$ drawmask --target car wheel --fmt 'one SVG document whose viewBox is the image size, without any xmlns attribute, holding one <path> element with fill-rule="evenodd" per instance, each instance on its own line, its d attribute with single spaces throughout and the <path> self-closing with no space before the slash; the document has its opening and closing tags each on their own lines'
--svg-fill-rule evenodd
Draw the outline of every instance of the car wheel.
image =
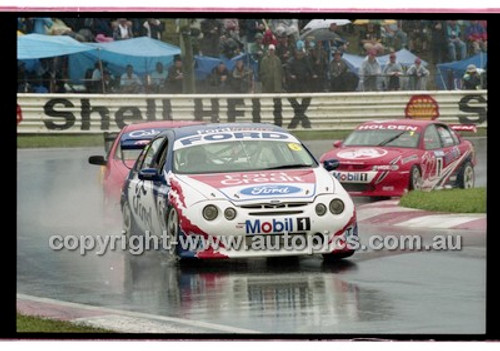
<svg viewBox="0 0 500 351">
<path fill-rule="evenodd" d="M 123 218 L 122 226 L 123 232 L 129 237 L 132 235 L 138 235 L 139 233 L 137 229 L 137 226 L 133 217 L 130 207 L 129 202 L 125 201 L 122 206 L 122 220 Z"/>
<path fill-rule="evenodd" d="M 410 172 L 410 179 L 409 190 L 421 190 L 422 186 L 422 179 L 421 172 L 418 166 L 417 165 L 413 165 Z"/>
<path fill-rule="evenodd" d="M 178 258 L 177 252 L 178 252 L 177 248 L 178 244 L 179 230 L 179 219 L 178 214 L 176 209 L 172 207 L 169 207 L 166 225 L 166 232 L 168 240 L 168 247 L 167 251 L 170 258 L 174 259 Z"/>
<path fill-rule="evenodd" d="M 346 251 L 337 253 L 323 254 L 323 260 L 326 262 L 335 262 L 345 258 L 349 257 L 353 255 L 355 251 L 353 250 L 349 250 L 351 251 Z"/>
<path fill-rule="evenodd" d="M 473 188 L 475 183 L 475 174 L 474 169 L 472 165 L 469 161 L 467 161 L 462 168 L 457 177 L 458 187 L 465 189 Z"/>
</svg>

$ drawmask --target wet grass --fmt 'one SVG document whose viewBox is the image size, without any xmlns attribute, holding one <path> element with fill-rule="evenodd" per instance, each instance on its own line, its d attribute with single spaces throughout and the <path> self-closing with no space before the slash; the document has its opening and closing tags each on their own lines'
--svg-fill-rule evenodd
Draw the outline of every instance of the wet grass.
<svg viewBox="0 0 500 351">
<path fill-rule="evenodd" d="M 447 189 L 429 192 L 413 191 L 408 193 L 401 198 L 399 205 L 405 207 L 433 211 L 455 213 L 486 213 L 486 188 L 480 187 L 481 188 L 465 189 Z"/>
<path fill-rule="evenodd" d="M 67 321 L 54 320 L 35 316 L 29 316 L 17 313 L 16 321 L 18 333 L 114 333 L 114 332 L 106 329 L 90 327 L 82 325 L 78 325 Z"/>
</svg>

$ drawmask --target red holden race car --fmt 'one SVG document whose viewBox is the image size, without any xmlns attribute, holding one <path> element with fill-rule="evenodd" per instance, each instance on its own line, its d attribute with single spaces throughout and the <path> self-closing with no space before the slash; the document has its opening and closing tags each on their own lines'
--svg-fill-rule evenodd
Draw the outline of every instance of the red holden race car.
<svg viewBox="0 0 500 351">
<path fill-rule="evenodd" d="M 104 166 L 103 175 L 104 202 L 105 208 L 109 208 L 109 205 L 118 207 L 120 202 L 121 192 L 123 185 L 128 174 L 138 156 L 151 139 L 166 129 L 176 128 L 190 125 L 199 124 L 202 122 L 182 121 L 153 121 L 126 125 L 118 134 L 110 147 L 106 147 L 107 154 L 106 158 L 100 155 L 96 156 L 90 156 L 88 160 L 90 164 Z"/>
<path fill-rule="evenodd" d="M 383 197 L 402 196 L 406 191 L 415 189 L 428 190 L 449 187 L 472 188 L 474 184 L 474 167 L 476 163 L 475 150 L 472 143 L 461 138 L 452 127 L 438 121 L 428 120 L 399 119 L 386 121 L 373 121 L 359 125 L 343 142 L 339 141 L 334 142 L 334 148 L 322 155 L 320 159 L 323 164 L 338 165 L 332 172 L 333 176 L 338 179 L 346 190 L 353 196 L 362 196 Z"/>
</svg>

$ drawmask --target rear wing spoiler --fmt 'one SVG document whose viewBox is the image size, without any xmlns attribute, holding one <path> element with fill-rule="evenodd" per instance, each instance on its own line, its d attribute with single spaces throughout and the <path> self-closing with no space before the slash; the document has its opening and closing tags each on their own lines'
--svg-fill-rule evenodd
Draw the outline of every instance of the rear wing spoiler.
<svg viewBox="0 0 500 351">
<path fill-rule="evenodd" d="M 449 127 L 453 130 L 457 132 L 468 132 L 477 133 L 477 129 L 476 125 L 472 124 L 449 124 Z"/>
</svg>

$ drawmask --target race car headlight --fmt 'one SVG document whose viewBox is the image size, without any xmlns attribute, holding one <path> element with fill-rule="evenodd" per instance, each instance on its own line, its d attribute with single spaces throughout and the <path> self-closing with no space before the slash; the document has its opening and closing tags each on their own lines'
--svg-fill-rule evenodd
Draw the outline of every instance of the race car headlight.
<svg viewBox="0 0 500 351">
<path fill-rule="evenodd" d="M 327 208 L 324 204 L 320 203 L 318 203 L 315 208 L 316 214 L 319 216 L 323 216 L 327 212 Z"/>
<path fill-rule="evenodd" d="M 229 207 L 225 209 L 224 213 L 224 217 L 228 220 L 232 220 L 236 217 L 237 213 L 237 212 L 234 208 L 230 207 Z"/>
<path fill-rule="evenodd" d="M 345 206 L 343 201 L 339 199 L 334 199 L 330 202 L 329 207 L 331 213 L 336 215 L 341 214 L 344 210 Z"/>
<path fill-rule="evenodd" d="M 215 219 L 218 215 L 218 208 L 213 205 L 209 205 L 205 206 L 202 212 L 203 216 L 207 221 L 211 221 Z"/>
<path fill-rule="evenodd" d="M 399 170 L 399 166 L 394 164 L 392 165 L 374 165 L 372 168 L 373 171 L 395 171 Z"/>
</svg>

